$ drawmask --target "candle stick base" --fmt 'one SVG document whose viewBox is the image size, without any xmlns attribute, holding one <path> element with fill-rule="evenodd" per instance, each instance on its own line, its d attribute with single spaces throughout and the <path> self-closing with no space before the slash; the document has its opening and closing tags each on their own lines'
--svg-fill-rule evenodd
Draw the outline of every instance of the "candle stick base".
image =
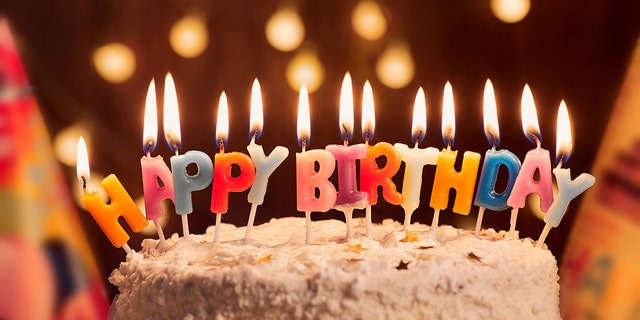
<svg viewBox="0 0 640 320">
<path fill-rule="evenodd" d="M 485 213 L 485 208 L 483 207 L 479 207 L 478 215 L 474 233 L 475 238 L 479 238 L 479 234 L 481 229 L 483 219 L 484 211 Z"/>
<path fill-rule="evenodd" d="M 345 240 L 350 241 L 353 237 L 352 216 L 353 212 L 353 208 L 344 208 L 343 211 L 345 216 L 346 230 L 346 235 Z"/>
<path fill-rule="evenodd" d="M 313 239 L 311 227 L 311 213 L 310 211 L 306 211 L 305 213 L 306 225 L 306 245 L 313 244 Z"/>
<path fill-rule="evenodd" d="M 156 247 L 156 251 L 162 252 L 166 251 L 169 247 L 168 242 L 167 244 L 166 239 L 160 222 L 159 219 L 154 219 L 153 221 L 157 232 L 159 237 L 159 241 Z"/>
<path fill-rule="evenodd" d="M 221 220 L 222 214 L 216 214 L 215 228 L 214 239 L 214 243 L 219 243 L 220 241 L 220 236 Z"/>
<path fill-rule="evenodd" d="M 403 225 L 403 231 L 408 229 L 409 226 L 411 222 L 411 219 L 413 211 L 407 210 L 405 208 L 405 215 Z"/>
<path fill-rule="evenodd" d="M 366 236 L 367 238 L 371 238 L 372 222 L 372 212 L 371 205 L 367 205 L 365 210 L 366 220 Z"/>
<path fill-rule="evenodd" d="M 190 234 L 189 229 L 188 218 L 187 214 L 182 214 L 181 217 L 182 221 L 183 233 L 183 237 L 185 237 L 185 238 Z"/>
<path fill-rule="evenodd" d="M 440 210 L 438 209 L 434 209 L 434 214 L 431 226 L 429 232 L 429 233 L 432 237 L 436 235 L 436 233 L 438 226 L 439 222 L 439 218 Z"/>
<path fill-rule="evenodd" d="M 539 238 L 536 244 L 536 247 L 542 247 L 542 246 L 544 243 L 548 234 L 552 227 L 551 225 L 547 223 L 543 229 Z"/>
<path fill-rule="evenodd" d="M 252 231 L 255 219 L 258 204 L 252 203 L 251 210 L 250 208 L 250 213 L 246 229 L 245 237 L 243 238 L 246 240 L 251 238 Z"/>
<path fill-rule="evenodd" d="M 126 242 L 121 246 L 124 251 L 125 251 L 127 255 L 132 253 L 132 250 Z"/>
<path fill-rule="evenodd" d="M 509 238 L 514 239 L 516 239 L 515 232 L 516 223 L 519 210 L 518 208 L 513 208 L 511 212 L 510 227 L 509 234 Z"/>
</svg>

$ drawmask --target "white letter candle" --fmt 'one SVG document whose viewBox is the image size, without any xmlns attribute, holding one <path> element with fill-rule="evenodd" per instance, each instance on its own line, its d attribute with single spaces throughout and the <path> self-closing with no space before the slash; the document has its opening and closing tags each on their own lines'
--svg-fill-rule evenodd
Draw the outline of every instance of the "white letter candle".
<svg viewBox="0 0 640 320">
<path fill-rule="evenodd" d="M 161 251 L 167 248 L 164 234 L 159 220 L 163 213 L 161 204 L 164 199 L 169 199 L 175 203 L 173 185 L 173 180 L 171 172 L 161 156 L 151 157 L 151 154 L 156 147 L 157 139 L 157 112 L 155 83 L 153 79 L 149 86 L 146 98 L 143 133 L 143 142 L 142 146 L 144 155 L 141 159 L 142 180 L 144 193 L 145 213 L 147 220 L 151 220 L 154 222 L 159 238 L 157 249 Z M 162 181 L 162 186 L 158 183 Z"/>
<path fill-rule="evenodd" d="M 591 175 L 587 173 L 580 174 L 575 180 L 571 180 L 571 176 L 570 169 L 562 169 L 561 165 L 567 161 L 571 153 L 572 149 L 571 127 L 566 104 L 562 101 L 559 108 L 557 122 L 556 160 L 558 163 L 557 167 L 553 170 L 558 186 L 558 193 L 555 199 L 544 218 L 545 226 L 536 244 L 537 247 L 541 247 L 545 240 L 551 228 L 559 225 L 570 202 L 572 200 L 589 188 L 595 183 L 595 178 Z"/>
<path fill-rule="evenodd" d="M 412 129 L 411 136 L 414 147 L 410 148 L 405 144 L 398 143 L 394 144 L 395 149 L 399 152 L 401 159 L 405 164 L 402 192 L 403 199 L 401 205 L 405 212 L 404 225 L 404 229 L 407 229 L 410 224 L 412 214 L 419 206 L 422 181 L 423 167 L 426 165 L 436 165 L 438 158 L 438 149 L 431 147 L 423 149 L 418 148 L 419 143 L 425 138 L 427 130 L 426 107 L 426 98 L 423 90 L 421 86 L 417 92 L 413 110 Z"/>
<path fill-rule="evenodd" d="M 266 156 L 262 146 L 255 143 L 262 133 L 263 125 L 263 116 L 261 92 L 259 82 L 255 79 L 252 86 L 250 117 L 250 133 L 251 141 L 247 149 L 256 169 L 255 178 L 247 197 L 248 202 L 252 204 L 246 230 L 245 239 L 250 239 L 255 217 L 257 206 L 262 204 L 267 190 L 268 180 L 270 176 L 283 161 L 285 160 L 289 153 L 288 148 L 281 146 L 276 146 L 269 156 Z"/>
<path fill-rule="evenodd" d="M 526 154 L 525 158 L 515 182 L 510 196 L 507 201 L 507 205 L 512 207 L 511 220 L 509 234 L 510 238 L 515 238 L 515 228 L 519 209 L 525 206 L 527 196 L 532 193 L 538 194 L 540 198 L 540 208 L 542 212 L 547 212 L 553 200 L 553 194 L 550 156 L 548 150 L 541 148 L 541 137 L 535 105 L 531 91 L 528 85 L 525 85 L 523 92 L 521 108 L 522 112 L 522 119 L 523 131 L 526 137 L 532 142 L 536 143 L 537 147 Z M 534 177 L 536 170 L 539 171 L 539 180 L 535 181 Z"/>
<path fill-rule="evenodd" d="M 372 89 L 368 81 L 366 81 L 363 90 L 362 113 L 362 135 L 365 142 L 367 153 L 366 158 L 360 161 L 360 189 L 367 193 L 369 202 L 366 207 L 366 236 L 371 238 L 371 207 L 377 203 L 378 195 L 378 186 L 382 187 L 383 198 L 390 203 L 397 205 L 401 204 L 403 200 L 402 195 L 397 191 L 392 179 L 399 169 L 401 164 L 401 160 L 399 152 L 394 149 L 392 145 L 386 142 L 380 142 L 372 146 L 369 143 L 373 138 L 375 130 L 375 113 Z M 386 160 L 386 164 L 380 169 L 375 159 L 383 156 Z"/>
<path fill-rule="evenodd" d="M 325 149 L 333 154 L 337 162 L 338 184 L 338 191 L 334 208 L 344 213 L 347 227 L 346 235 L 346 239 L 353 239 L 352 218 L 353 209 L 364 209 L 368 203 L 368 195 L 366 192 L 358 191 L 356 169 L 356 160 L 363 159 L 367 156 L 366 145 L 360 144 L 349 146 L 348 144 L 353 135 L 353 102 L 350 76 L 348 72 L 344 79 L 341 93 L 340 108 L 340 121 L 339 125 L 341 136 L 344 142 L 343 145 L 328 145 Z"/>
<path fill-rule="evenodd" d="M 456 171 L 454 167 L 457 155 L 457 151 L 450 150 L 455 138 L 455 118 L 452 87 L 448 81 L 444 87 L 443 104 L 442 129 L 442 135 L 446 148 L 439 153 L 430 202 L 430 207 L 434 208 L 434 214 L 430 232 L 431 234 L 435 234 L 438 224 L 440 210 L 447 209 L 450 189 L 456 189 L 454 204 L 452 209 L 456 213 L 464 215 L 468 215 L 470 211 L 477 173 L 481 156 L 480 154 L 473 152 L 465 151 L 460 172 Z"/>
<path fill-rule="evenodd" d="M 240 192 L 246 190 L 252 185 L 255 175 L 255 167 L 250 157 L 245 154 L 238 152 L 225 153 L 225 149 L 228 139 L 229 125 L 228 106 L 226 94 L 222 92 L 219 103 L 216 126 L 216 141 L 219 151 L 214 158 L 214 172 L 211 205 L 211 212 L 216 213 L 216 221 L 214 242 L 219 244 L 220 238 L 220 227 L 222 214 L 228 212 L 228 200 L 230 192 Z M 237 165 L 240 169 L 240 174 L 236 177 L 232 177 L 232 169 L 233 165 Z"/>
<path fill-rule="evenodd" d="M 335 158 L 331 153 L 325 150 L 314 150 L 306 151 L 306 147 L 310 141 L 310 116 L 308 96 L 306 86 L 303 84 L 300 90 L 297 121 L 297 137 L 301 147 L 302 153 L 296 153 L 296 188 L 297 210 L 305 212 L 306 224 L 306 243 L 309 244 L 313 243 L 311 227 L 311 211 L 325 212 L 331 209 L 335 203 L 336 199 L 336 190 L 332 183 L 328 180 L 335 168 Z M 319 194 L 316 198 L 315 188 L 319 189 Z M 318 164 L 318 171 L 314 169 L 316 161 Z"/>
<path fill-rule="evenodd" d="M 520 160 L 511 152 L 507 150 L 495 150 L 500 142 L 500 137 L 496 106 L 495 95 L 491 81 L 487 80 L 485 85 L 483 109 L 485 135 L 492 148 L 486 151 L 484 161 L 479 180 L 474 204 L 479 207 L 478 215 L 474 234 L 477 239 L 481 228 L 484 212 L 486 208 L 495 211 L 501 211 L 509 208 L 506 203 L 514 184 L 521 165 Z M 504 166 L 507 170 L 507 185 L 505 189 L 499 193 L 495 191 L 495 186 L 498 176 L 500 166 Z"/>
</svg>

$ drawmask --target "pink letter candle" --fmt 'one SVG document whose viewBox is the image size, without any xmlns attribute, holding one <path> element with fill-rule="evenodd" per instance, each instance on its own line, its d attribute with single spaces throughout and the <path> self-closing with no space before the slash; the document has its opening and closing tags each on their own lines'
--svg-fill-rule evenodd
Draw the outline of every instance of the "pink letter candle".
<svg viewBox="0 0 640 320">
<path fill-rule="evenodd" d="M 519 173 L 516 179 L 510 196 L 507 201 L 507 205 L 513 207 L 512 211 L 511 224 L 509 232 L 510 237 L 515 238 L 515 228 L 518 210 L 525 206 L 527 196 L 532 193 L 538 194 L 540 198 L 540 208 L 543 212 L 547 212 L 553 200 L 551 168 L 550 156 L 548 150 L 541 148 L 541 136 L 538 123 L 537 113 L 531 91 L 528 85 L 525 85 L 522 100 L 522 114 L 523 130 L 526 137 L 538 146 L 534 149 L 529 151 L 526 155 Z M 537 170 L 539 173 L 539 180 L 535 180 L 534 175 Z"/>
<path fill-rule="evenodd" d="M 444 89 L 443 103 L 442 136 L 447 147 L 440 152 L 438 156 L 437 164 L 430 202 L 430 206 L 435 210 L 430 232 L 433 234 L 437 230 L 440 210 L 446 209 L 448 205 L 449 189 L 456 189 L 456 194 L 453 209 L 455 213 L 466 215 L 470 212 L 471 203 L 480 159 L 480 154 L 468 151 L 464 153 L 462 164 L 460 172 L 456 171 L 454 167 L 457 155 L 457 151 L 450 150 L 455 137 L 455 118 L 453 96 L 451 84 L 447 82 Z"/>
</svg>

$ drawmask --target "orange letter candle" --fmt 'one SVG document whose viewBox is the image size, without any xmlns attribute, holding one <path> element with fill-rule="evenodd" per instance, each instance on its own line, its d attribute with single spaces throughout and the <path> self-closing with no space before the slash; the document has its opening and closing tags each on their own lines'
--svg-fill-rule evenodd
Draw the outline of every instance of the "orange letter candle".
<svg viewBox="0 0 640 320">
<path fill-rule="evenodd" d="M 447 208 L 450 189 L 456 189 L 453 211 L 459 214 L 468 215 L 471 207 L 476 178 L 480 160 L 480 154 L 468 151 L 464 153 L 461 171 L 457 172 L 454 166 L 458 152 L 448 148 L 442 150 L 439 154 L 431 197 L 430 206 L 435 209 L 443 210 Z"/>
</svg>

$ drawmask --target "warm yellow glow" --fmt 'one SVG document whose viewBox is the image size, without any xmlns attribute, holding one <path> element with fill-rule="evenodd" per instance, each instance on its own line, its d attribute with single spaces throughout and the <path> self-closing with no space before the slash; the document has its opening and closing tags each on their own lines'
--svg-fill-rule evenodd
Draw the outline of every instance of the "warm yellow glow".
<svg viewBox="0 0 640 320">
<path fill-rule="evenodd" d="M 381 54 L 376 63 L 376 74 L 382 83 L 386 86 L 392 88 L 402 88 L 409 84 L 413 78 L 415 73 L 415 65 L 408 46 L 404 45 L 392 45 Z"/>
<path fill-rule="evenodd" d="M 362 110 L 362 132 L 366 139 L 372 139 L 375 132 L 375 110 L 373 94 L 371 84 L 367 79 L 363 87 Z"/>
<path fill-rule="evenodd" d="M 426 97 L 424 91 L 422 87 L 420 87 L 417 92 L 414 104 L 412 124 L 412 133 L 413 143 L 416 144 L 422 141 L 426 135 L 427 127 L 426 104 Z"/>
<path fill-rule="evenodd" d="M 145 110 L 144 115 L 143 138 L 142 144 L 143 146 L 144 153 L 151 152 L 155 149 L 157 141 L 157 133 L 158 129 L 157 118 L 157 107 L 156 96 L 155 81 L 152 79 L 150 83 L 146 97 Z"/>
<path fill-rule="evenodd" d="M 305 84 L 309 92 L 315 92 L 324 81 L 324 70 L 322 65 L 318 58 L 315 54 L 308 52 L 302 52 L 297 54 L 296 54 L 287 66 L 286 75 L 288 83 L 292 89 L 297 90 L 301 87 L 302 84 Z"/>
<path fill-rule="evenodd" d="M 500 20 L 506 23 L 514 23 L 522 20 L 528 13 L 530 9 L 531 4 L 530 0 L 491 0 L 491 9 L 494 15 Z"/>
<path fill-rule="evenodd" d="M 77 148 L 77 158 L 76 165 L 77 177 L 80 184 L 82 186 L 84 181 L 88 181 L 90 177 L 90 169 L 89 165 L 88 154 L 86 144 L 84 139 L 82 136 L 78 139 Z"/>
<path fill-rule="evenodd" d="M 149 236 L 153 236 L 157 234 L 156 226 L 153 220 L 149 220 L 147 226 L 140 232 L 143 234 Z M 137 206 L 146 218 L 146 214 L 144 200 L 144 196 L 139 196 L 141 197 L 136 198 L 135 202 Z M 161 227 L 165 228 L 169 220 L 169 214 L 162 214 L 159 220 Z M 168 212 L 167 200 L 161 202 L 162 212 Z"/>
<path fill-rule="evenodd" d="M 358 3 L 352 12 L 351 21 L 354 30 L 358 35 L 367 40 L 376 40 L 381 38 L 386 33 L 387 27 L 387 22 L 384 16 L 383 10 L 377 1 L 363 0 Z"/>
<path fill-rule="evenodd" d="M 172 49 L 179 55 L 185 58 L 193 58 L 198 56 L 205 50 L 208 45 L 209 37 L 205 19 L 201 14 L 190 14 L 177 21 L 172 27 L 169 34 L 169 39 Z"/>
<path fill-rule="evenodd" d="M 256 133 L 256 138 L 261 134 L 263 126 L 263 104 L 260 85 L 257 77 L 252 84 L 251 98 L 250 109 L 250 131 L 252 135 Z"/>
<path fill-rule="evenodd" d="M 484 90 L 483 109 L 484 128 L 486 137 L 493 147 L 498 147 L 500 139 L 499 126 L 497 114 L 496 100 L 493 86 L 491 81 L 487 79 Z"/>
<path fill-rule="evenodd" d="M 342 139 L 347 139 L 349 142 L 353 136 L 354 112 L 354 106 L 352 84 L 352 80 L 349 72 L 347 72 L 344 77 L 341 88 L 339 111 L 339 127 Z"/>
<path fill-rule="evenodd" d="M 71 167 L 76 166 L 77 156 L 77 145 L 79 136 L 87 136 L 89 133 L 81 124 L 75 124 L 58 132 L 55 137 L 54 142 L 54 148 L 57 159 L 62 163 Z"/>
<path fill-rule="evenodd" d="M 281 51 L 289 52 L 298 48 L 304 39 L 305 35 L 305 29 L 302 20 L 296 11 L 290 8 L 286 8 L 278 11 L 270 17 L 266 24 L 265 29 L 267 40 L 273 47 Z"/>
<path fill-rule="evenodd" d="M 535 105 L 530 87 L 526 84 L 524 88 L 521 103 L 521 111 L 523 131 L 526 137 L 533 142 L 539 144 L 541 139 L 538 119 Z"/>
<path fill-rule="evenodd" d="M 167 73 L 165 78 L 164 99 L 164 108 L 163 125 L 165 137 L 166 140 L 172 150 L 177 153 L 180 150 L 181 140 L 180 121 L 178 104 L 175 84 L 171 74 Z"/>
<path fill-rule="evenodd" d="M 564 100 L 562 100 L 559 107 L 557 118 L 556 150 L 556 160 L 558 161 L 563 157 L 565 161 L 569 157 L 572 150 L 572 132 L 571 125 L 566 104 Z"/>
<path fill-rule="evenodd" d="M 299 92 L 298 115 L 297 120 L 297 137 L 299 141 L 307 140 L 305 143 L 307 143 L 310 138 L 310 111 L 308 94 L 306 86 L 303 84 L 300 89 Z M 304 150 L 304 143 L 303 147 Z"/>
<path fill-rule="evenodd" d="M 455 138 L 455 117 L 454 102 L 452 88 L 450 82 L 446 82 L 444 89 L 443 99 L 442 122 L 442 134 L 443 140 L 447 142 L 448 147 L 452 146 Z"/>
<path fill-rule="evenodd" d="M 219 144 L 221 139 L 226 143 L 228 138 L 229 128 L 229 118 L 228 103 L 226 93 L 223 91 L 220 96 L 217 114 L 216 128 L 216 132 L 215 136 L 216 138 L 216 142 Z M 221 145 L 218 145 L 220 149 Z"/>
<path fill-rule="evenodd" d="M 122 43 L 111 43 L 98 48 L 93 54 L 93 63 L 99 75 L 105 80 L 112 83 L 122 83 L 131 77 L 136 67 L 136 59 L 131 49 Z"/>
</svg>

